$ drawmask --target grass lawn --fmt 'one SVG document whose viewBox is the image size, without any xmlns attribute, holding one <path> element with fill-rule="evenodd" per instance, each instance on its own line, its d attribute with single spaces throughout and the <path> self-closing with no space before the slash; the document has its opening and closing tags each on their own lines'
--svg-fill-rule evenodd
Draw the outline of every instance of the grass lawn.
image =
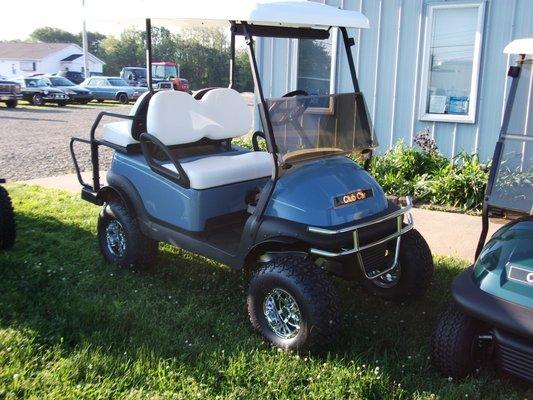
<svg viewBox="0 0 533 400">
<path fill-rule="evenodd" d="M 19 236 L 14 250 L 0 255 L 0 399 L 24 398 L 43 399 L 83 398 L 116 399 L 216 398 L 233 399 L 293 398 L 298 399 L 516 399 L 533 398 L 533 391 L 519 381 L 501 378 L 495 371 L 484 372 L 479 377 L 461 382 L 451 382 L 434 372 L 429 358 L 428 342 L 437 314 L 447 297 L 451 280 L 467 264 L 453 259 L 437 258 L 435 283 L 426 298 L 413 304 L 387 303 L 364 292 L 354 283 L 336 282 L 344 304 L 342 333 L 337 345 L 328 355 L 322 357 L 298 355 L 268 347 L 252 332 L 245 309 L 246 278 L 228 268 L 166 245 L 161 246 L 157 265 L 153 272 L 140 274 L 120 270 L 103 263 L 98 252 L 95 231 L 97 207 L 81 201 L 77 195 L 25 186 L 9 185 L 17 214 Z"/>
</svg>

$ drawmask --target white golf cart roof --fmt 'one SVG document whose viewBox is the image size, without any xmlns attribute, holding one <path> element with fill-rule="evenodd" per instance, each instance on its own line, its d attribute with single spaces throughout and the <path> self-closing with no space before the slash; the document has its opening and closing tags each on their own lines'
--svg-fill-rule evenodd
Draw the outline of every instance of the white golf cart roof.
<svg viewBox="0 0 533 400">
<path fill-rule="evenodd" d="M 361 12 L 344 10 L 323 4 L 304 0 L 207 0 L 192 2 L 182 2 L 178 3 L 172 0 L 116 0 L 106 3 L 104 11 L 101 7 L 91 6 L 91 1 L 85 8 L 85 16 L 87 20 L 135 23 L 144 23 L 145 19 L 151 19 L 160 21 L 165 25 L 192 26 L 229 26 L 229 21 L 246 22 L 252 25 L 263 25 L 285 27 L 294 27 L 326 29 L 330 27 L 363 28 L 369 28 L 369 20 Z"/>
<path fill-rule="evenodd" d="M 511 42 L 505 47 L 504 52 L 506 54 L 533 54 L 533 38 L 527 38 L 523 39 L 518 39 Z"/>
</svg>

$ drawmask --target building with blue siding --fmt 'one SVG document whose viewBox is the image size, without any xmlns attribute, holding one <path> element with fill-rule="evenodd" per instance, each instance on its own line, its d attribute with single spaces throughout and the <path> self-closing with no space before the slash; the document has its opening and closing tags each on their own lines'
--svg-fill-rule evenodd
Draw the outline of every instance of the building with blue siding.
<svg viewBox="0 0 533 400">
<path fill-rule="evenodd" d="M 490 158 L 499 132 L 507 89 L 506 71 L 514 62 L 514 56 L 503 55 L 505 44 L 517 38 L 533 37 L 533 0 L 325 0 L 328 5 L 362 12 L 370 20 L 370 30 L 349 30 L 355 41 L 352 51 L 361 90 L 364 94 L 380 145 L 380 151 L 384 151 L 399 140 L 412 144 L 416 132 L 429 130 L 443 153 L 450 158 L 462 151 L 479 154 L 482 161 Z M 333 31 L 331 37 L 326 43 L 315 46 L 302 40 L 259 38 L 257 42 L 257 55 L 266 97 L 278 97 L 292 90 L 303 89 L 310 94 L 336 93 L 353 91 L 348 67 L 343 55 L 344 49 Z"/>
</svg>

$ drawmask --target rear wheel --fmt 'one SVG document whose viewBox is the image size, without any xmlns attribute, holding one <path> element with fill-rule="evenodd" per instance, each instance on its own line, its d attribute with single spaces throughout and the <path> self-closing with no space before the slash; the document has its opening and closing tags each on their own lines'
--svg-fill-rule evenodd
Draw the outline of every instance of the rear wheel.
<svg viewBox="0 0 533 400">
<path fill-rule="evenodd" d="M 16 229 L 14 212 L 11 200 L 7 191 L 3 186 L 0 186 L 0 249 L 5 250 L 12 248 L 14 244 L 16 236 Z"/>
<path fill-rule="evenodd" d="M 122 104 L 128 104 L 129 100 L 127 94 L 123 93 L 119 93 L 117 96 L 117 100 Z"/>
<path fill-rule="evenodd" d="M 145 236 L 141 231 L 138 225 L 137 221 L 128 209 L 124 205 L 117 201 L 112 201 L 103 205 L 98 221 L 98 235 L 100 250 L 105 260 L 110 263 L 116 264 L 125 269 L 145 269 L 151 266 L 155 260 L 158 246 L 157 242 Z"/>
<path fill-rule="evenodd" d="M 276 258 L 268 263 L 253 276 L 250 282 L 247 298 L 248 313 L 253 327 L 265 340 L 280 348 L 303 351 L 321 351 L 327 348 L 336 338 L 340 324 L 339 307 L 336 291 L 324 272 L 308 260 L 295 257 L 286 256 Z"/>
<path fill-rule="evenodd" d="M 9 108 L 16 108 L 18 104 L 18 101 L 16 100 L 10 100 L 6 101 L 6 107 Z"/>
<path fill-rule="evenodd" d="M 395 300 L 404 300 L 419 297 L 425 293 L 431 282 L 434 270 L 434 266 L 431 252 L 429 246 L 420 233 L 416 230 L 412 229 L 401 236 L 400 247 L 400 252 L 396 268 L 384 275 L 375 279 L 370 280 L 365 278 L 363 282 L 365 287 L 371 292 L 388 299 Z"/>
<path fill-rule="evenodd" d="M 482 335 L 483 331 L 483 324 L 480 322 L 464 314 L 454 302 L 450 301 L 441 313 L 438 320 L 436 328 L 431 341 L 431 347 L 433 363 L 440 372 L 447 377 L 455 379 L 461 379 L 473 373 L 485 363 L 487 362 L 491 352 L 490 341 L 482 340 L 486 335 Z"/>
<path fill-rule="evenodd" d="M 35 93 L 32 98 L 32 100 L 31 102 L 33 105 L 40 106 L 44 105 L 45 103 L 43 96 L 39 93 Z"/>
<path fill-rule="evenodd" d="M 67 103 L 66 101 L 61 101 L 57 102 L 57 105 L 60 107 L 64 107 L 68 104 Z"/>
</svg>

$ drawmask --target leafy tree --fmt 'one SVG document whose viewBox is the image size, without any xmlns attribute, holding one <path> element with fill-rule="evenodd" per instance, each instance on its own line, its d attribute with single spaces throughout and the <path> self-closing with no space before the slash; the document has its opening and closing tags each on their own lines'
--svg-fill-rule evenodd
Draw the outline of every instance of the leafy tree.
<svg viewBox="0 0 533 400">
<path fill-rule="evenodd" d="M 119 38 L 109 36 L 102 40 L 100 47 L 102 53 L 102 57 L 106 63 L 104 67 L 104 74 L 117 75 L 124 66 L 141 66 L 145 65 L 145 56 L 144 33 L 134 29 L 127 29 L 122 32 Z"/>
<path fill-rule="evenodd" d="M 241 92 L 254 92 L 254 84 L 250 66 L 248 54 L 246 50 L 241 50 L 236 52 L 235 63 L 236 72 L 235 81 L 235 89 Z"/>
<path fill-rule="evenodd" d="M 62 29 L 49 27 L 36 28 L 29 36 L 31 41 L 47 43 L 79 43 L 79 38 L 75 35 Z"/>
</svg>

